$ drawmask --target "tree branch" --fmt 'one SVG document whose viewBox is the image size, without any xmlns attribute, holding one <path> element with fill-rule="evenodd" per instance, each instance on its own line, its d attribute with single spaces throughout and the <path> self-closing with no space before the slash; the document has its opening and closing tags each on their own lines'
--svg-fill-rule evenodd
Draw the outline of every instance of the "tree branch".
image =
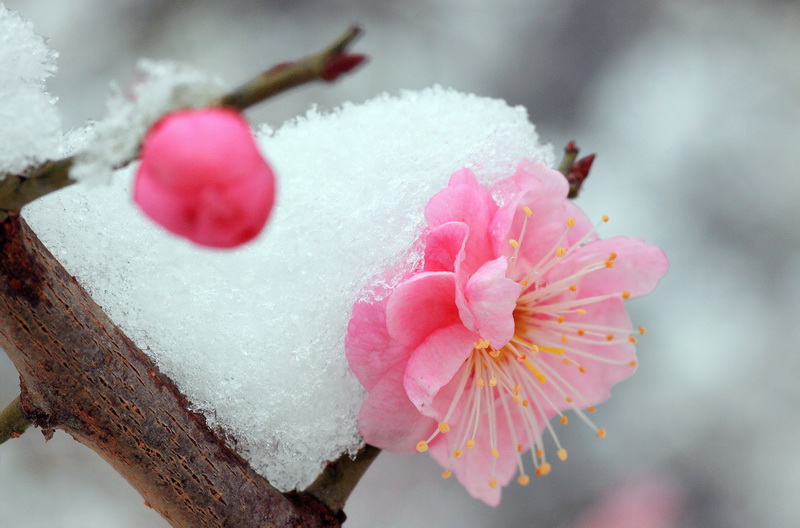
<svg viewBox="0 0 800 528">
<path fill-rule="evenodd" d="M 341 517 L 306 492 L 283 494 L 276 490 L 210 429 L 202 415 L 189 411 L 189 402 L 173 383 L 109 318 L 50 253 L 17 214 L 0 223 L 0 343 L 19 372 L 21 383 L 21 412 L 46 433 L 58 427 L 98 453 L 137 489 L 147 503 L 177 528 L 263 528 L 312 528 L 339 527 Z"/>
<path fill-rule="evenodd" d="M 0 445 L 11 438 L 15 438 L 21 435 L 31 424 L 23 412 L 21 406 L 19 397 L 16 397 L 4 410 L 0 411 Z"/>
<path fill-rule="evenodd" d="M 227 106 L 243 110 L 278 94 L 304 84 L 316 81 L 333 82 L 340 76 L 351 71 L 365 60 L 365 55 L 347 53 L 347 49 L 362 32 L 358 27 L 352 27 L 322 51 L 295 61 L 280 64 L 252 79 L 218 100 L 209 101 L 208 106 Z M 17 175 L 7 174 L 0 182 L 0 221 L 5 220 L 10 212 L 19 210 L 25 205 L 40 197 L 75 183 L 69 176 L 69 171 L 75 160 L 74 156 L 44 163 Z"/>
</svg>

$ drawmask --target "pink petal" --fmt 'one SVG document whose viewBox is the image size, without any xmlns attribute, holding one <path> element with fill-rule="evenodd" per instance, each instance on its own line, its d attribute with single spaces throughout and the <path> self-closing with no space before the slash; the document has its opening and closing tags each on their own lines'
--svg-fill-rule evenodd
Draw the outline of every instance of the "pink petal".
<svg viewBox="0 0 800 528">
<path fill-rule="evenodd" d="M 421 414 L 411 402 L 403 389 L 403 376 L 405 365 L 400 362 L 387 371 L 377 384 L 373 386 L 361 408 L 359 416 L 359 430 L 367 443 L 395 453 L 415 453 L 417 443 L 428 438 L 437 425 L 437 422 Z"/>
<path fill-rule="evenodd" d="M 629 291 L 632 297 L 650 293 L 668 268 L 668 260 L 660 248 L 646 243 L 641 239 L 625 237 L 614 237 L 609 239 L 597 240 L 590 243 L 564 258 L 563 262 L 554 270 L 552 280 L 568 276 L 582 269 L 587 265 L 606 261 L 612 252 L 617 255 L 611 268 L 604 268 L 584 276 L 578 283 L 580 298 Z"/>
<path fill-rule="evenodd" d="M 407 365 L 403 382 L 405 391 L 410 399 L 420 412 L 432 417 L 436 417 L 438 413 L 432 406 L 433 400 L 441 388 L 452 380 L 454 375 L 462 366 L 472 352 L 477 336 L 459 324 L 438 330 L 432 334 L 416 348 L 410 357 Z"/>
<path fill-rule="evenodd" d="M 496 203 L 487 189 L 482 185 L 478 183 L 470 169 L 463 169 L 452 175 L 448 187 L 438 193 L 431 198 L 425 208 L 425 216 L 430 227 L 434 227 L 450 222 L 461 222 L 467 225 L 469 229 L 469 234 L 465 248 L 465 269 L 470 273 L 476 269 L 488 258 L 493 258 L 492 251 L 492 246 L 488 230 L 490 222 L 497 208 Z"/>
<path fill-rule="evenodd" d="M 514 334 L 514 325 L 513 312 L 522 289 L 518 283 L 506 277 L 508 262 L 504 256 L 484 264 L 468 279 L 461 295 L 456 298 L 462 320 L 467 328 L 474 331 L 481 337 L 490 341 L 494 347 L 498 349 L 506 344 Z"/>
<path fill-rule="evenodd" d="M 465 223 L 459 222 L 447 222 L 431 229 L 425 234 L 424 271 L 455 271 L 456 261 L 464 258 L 463 252 L 469 229 Z"/>
<path fill-rule="evenodd" d="M 564 365 L 561 356 L 550 354 L 538 354 L 537 359 L 545 362 L 576 390 L 575 394 L 581 397 L 572 397 L 579 406 L 588 406 L 597 404 L 609 398 L 611 387 L 634 373 L 636 368 L 629 364 L 635 359 L 635 344 L 626 341 L 618 344 L 608 344 L 601 342 L 594 344 L 568 342 L 566 347 L 615 362 L 611 363 L 575 356 L 585 368 L 585 372 L 580 371 L 577 364 Z M 585 305 L 586 315 L 570 315 L 566 321 L 580 322 L 588 325 L 603 325 L 627 329 L 631 329 L 631 322 L 621 298 L 611 298 L 604 301 Z M 543 346 L 558 348 L 566 346 L 560 340 L 560 334 L 552 331 L 535 330 L 531 333 L 533 342 Z M 565 401 L 560 392 L 555 389 L 554 383 L 548 382 L 540 386 L 548 395 L 555 408 L 545 405 L 549 415 L 556 409 L 563 410 L 572 408 L 570 403 Z"/>
<path fill-rule="evenodd" d="M 567 228 L 566 221 L 568 217 L 566 200 L 552 196 L 541 197 L 536 191 L 527 191 L 519 194 L 510 199 L 497 213 L 492 222 L 492 229 L 495 253 L 509 257 L 513 256 L 514 250 L 509 241 L 514 238 L 519 244 L 518 260 L 512 278 L 517 278 L 520 273 L 529 270 L 538 264 L 545 255 L 555 250 L 556 243 Z M 532 212 L 522 237 L 522 229 L 526 216 L 522 206 L 528 206 Z"/>
<path fill-rule="evenodd" d="M 388 297 L 378 301 L 355 303 L 348 327 L 345 341 L 346 355 L 350 367 L 367 391 L 371 390 L 374 386 L 396 362 L 406 360 L 412 351 L 391 340 L 385 323 L 385 308 L 388 301 Z"/>
<path fill-rule="evenodd" d="M 501 498 L 501 488 L 507 485 L 517 472 L 517 452 L 507 417 L 500 402 L 495 402 L 495 413 L 497 418 L 496 441 L 499 457 L 494 459 L 491 452 L 488 418 L 485 413 L 479 428 L 474 449 L 468 450 L 453 443 L 458 441 L 452 432 L 439 436 L 430 444 L 429 452 L 443 467 L 450 469 L 472 497 L 482 500 L 491 507 L 499 505 Z M 516 405 L 510 404 L 509 411 L 512 415 L 512 419 L 516 422 L 515 431 L 522 431 L 522 420 L 515 409 Z M 457 459 L 450 456 L 456 448 L 462 448 L 463 456 Z M 523 445 L 523 452 L 529 446 L 529 442 L 518 435 L 518 439 Z M 492 478 L 497 478 L 497 487 L 492 487 L 489 483 Z"/>
<path fill-rule="evenodd" d="M 435 330 L 451 325 L 460 321 L 455 303 L 455 274 L 447 272 L 423 272 L 399 284 L 389 299 L 386 308 L 386 323 L 389 335 L 407 348 L 415 348 Z"/>
</svg>

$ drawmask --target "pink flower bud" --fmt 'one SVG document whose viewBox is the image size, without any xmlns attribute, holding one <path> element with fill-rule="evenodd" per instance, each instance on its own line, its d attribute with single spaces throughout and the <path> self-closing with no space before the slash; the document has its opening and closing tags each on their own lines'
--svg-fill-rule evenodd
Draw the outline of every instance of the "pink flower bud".
<svg viewBox="0 0 800 528">
<path fill-rule="evenodd" d="M 195 110 L 183 110 L 165 116 L 150 129 L 142 145 L 141 160 L 135 179 L 134 199 L 146 215 L 168 230 L 201 245 L 220 248 L 231 248 L 245 243 L 257 236 L 267 221 L 274 202 L 275 186 L 273 171 L 261 155 L 246 121 L 235 111 L 219 108 Z"/>
</svg>

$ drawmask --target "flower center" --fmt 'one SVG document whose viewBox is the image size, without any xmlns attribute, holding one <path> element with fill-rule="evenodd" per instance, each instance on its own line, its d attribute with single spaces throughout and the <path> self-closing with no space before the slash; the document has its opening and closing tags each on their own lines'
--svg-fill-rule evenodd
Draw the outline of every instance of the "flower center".
<svg viewBox="0 0 800 528">
<path fill-rule="evenodd" d="M 631 351 L 620 354 L 618 349 L 636 341 L 630 324 L 616 326 L 603 323 L 601 302 L 614 298 L 627 299 L 631 294 L 626 291 L 583 297 L 579 293 L 580 280 L 587 275 L 615 265 L 616 253 L 587 264 L 567 276 L 548 281 L 549 272 L 591 240 L 598 226 L 609 220 L 605 217 L 574 244 L 566 244 L 569 231 L 577 224 L 575 217 L 567 219 L 562 234 L 540 261 L 526 270 L 518 281 L 524 287 L 514 311 L 515 333 L 511 340 L 500 348 L 494 348 L 488 340 L 479 338 L 457 377 L 450 405 L 438 427 L 428 438 L 417 443 L 417 451 L 424 452 L 437 435 L 447 435 L 450 464 L 478 446 L 482 456 L 491 456 L 490 487 L 498 487 L 496 468 L 502 449 L 514 449 L 519 474 L 517 481 L 524 486 L 530 482 L 521 454 L 530 447 L 535 476 L 543 476 L 551 471 L 543 441 L 545 430 L 555 445 L 557 458 L 567 460 L 567 451 L 562 446 L 548 418 L 557 415 L 561 424 L 569 423 L 562 411 L 570 409 L 601 438 L 606 437 L 605 429 L 597 427 L 587 415 L 595 411 L 580 389 L 581 384 L 590 380 L 593 368 L 610 364 L 636 367 Z M 508 277 L 515 273 L 528 221 L 533 213 L 529 206 L 522 206 L 523 220 L 519 238 L 508 240 L 514 252 L 509 258 Z M 453 473 L 448 465 L 442 476 L 448 479 Z M 644 327 L 638 327 L 638 333 L 644 334 Z M 481 450 L 479 442 L 486 443 Z"/>
</svg>

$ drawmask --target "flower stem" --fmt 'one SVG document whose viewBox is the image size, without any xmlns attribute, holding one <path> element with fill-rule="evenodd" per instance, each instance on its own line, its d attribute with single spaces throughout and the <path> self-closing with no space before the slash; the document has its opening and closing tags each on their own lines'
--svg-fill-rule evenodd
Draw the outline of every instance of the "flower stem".
<svg viewBox="0 0 800 528">
<path fill-rule="evenodd" d="M 353 458 L 345 454 L 335 461 L 328 464 L 320 475 L 305 491 L 324 504 L 334 512 L 341 512 L 348 498 L 365 472 L 382 450 L 366 444 Z"/>
<path fill-rule="evenodd" d="M 347 49 L 362 32 L 358 27 L 352 27 L 323 50 L 302 59 L 277 65 L 240 86 L 218 100 L 209 101 L 208 106 L 227 106 L 242 110 L 295 87 L 315 81 L 334 82 L 339 76 L 351 71 L 364 61 L 365 55 L 347 53 Z M 6 174 L 4 179 L 0 180 L 0 221 L 6 220 L 10 211 L 17 211 L 23 206 L 45 195 L 75 183 L 69 175 L 69 171 L 74 161 L 74 156 L 50 161 L 29 169 L 21 174 Z"/>
<path fill-rule="evenodd" d="M 11 438 L 17 438 L 32 424 L 25 415 L 22 410 L 19 397 L 17 397 L 4 409 L 0 413 L 0 445 Z"/>
</svg>

